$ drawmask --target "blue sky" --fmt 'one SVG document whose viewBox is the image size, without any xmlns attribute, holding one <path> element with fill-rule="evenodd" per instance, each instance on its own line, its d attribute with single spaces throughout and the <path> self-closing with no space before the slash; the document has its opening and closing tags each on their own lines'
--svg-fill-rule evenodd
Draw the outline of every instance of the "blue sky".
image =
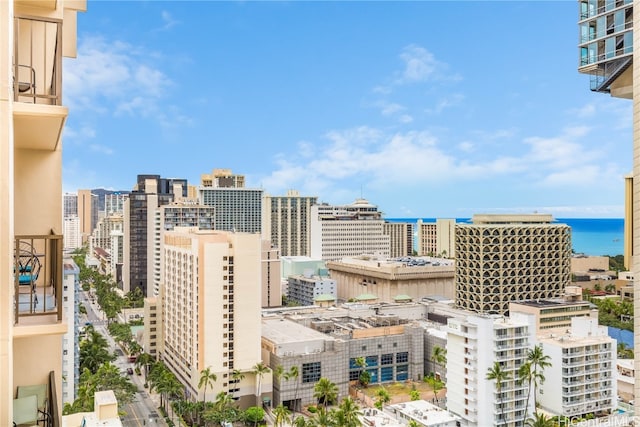
<svg viewBox="0 0 640 427">
<path fill-rule="evenodd" d="M 199 183 L 200 175 L 224 167 L 247 177 L 247 187 L 262 187 L 268 194 L 283 195 L 291 188 L 331 204 L 349 203 L 361 196 L 378 205 L 387 217 L 468 217 L 476 213 L 543 212 L 559 217 L 623 217 L 624 176 L 632 169 L 632 102 L 589 91 L 589 77 L 578 73 L 578 7 L 576 1 L 458 1 L 362 2 L 90 1 L 86 12 L 78 15 L 78 58 L 65 60 L 64 103 L 71 108 L 64 136 L 63 175 L 65 192 L 85 188 L 132 189 L 138 174 L 158 174 Z"/>
</svg>

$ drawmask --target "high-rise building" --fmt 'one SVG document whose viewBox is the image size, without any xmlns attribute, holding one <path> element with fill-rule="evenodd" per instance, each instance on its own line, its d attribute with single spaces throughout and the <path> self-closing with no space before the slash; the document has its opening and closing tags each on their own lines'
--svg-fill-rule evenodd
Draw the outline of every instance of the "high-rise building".
<svg viewBox="0 0 640 427">
<path fill-rule="evenodd" d="M 416 242 L 417 256 L 439 256 L 455 258 L 455 229 L 456 219 L 438 219 L 434 222 L 425 222 L 419 218 L 416 225 L 417 230 Z"/>
<path fill-rule="evenodd" d="M 282 305 L 282 300 L 281 261 L 278 248 L 272 245 L 270 241 L 262 239 L 262 253 L 261 257 L 262 269 L 262 300 L 261 304 L 263 308 L 268 307 L 276 307 Z"/>
<path fill-rule="evenodd" d="M 533 413 L 533 398 L 528 402 L 527 383 L 519 380 L 518 373 L 519 368 L 526 360 L 527 350 L 534 340 L 534 333 L 526 319 L 513 319 L 497 315 L 480 315 L 463 318 L 448 318 L 447 337 L 447 409 L 463 419 L 462 425 L 471 427 L 500 426 L 510 427 L 524 425 L 526 408 L 529 415 Z M 488 372 L 493 368 L 495 363 L 499 363 L 501 370 L 508 374 L 498 387 L 496 381 L 486 379 Z"/>
<path fill-rule="evenodd" d="M 176 200 L 180 200 L 187 196 L 187 179 L 162 178 L 158 175 L 138 175 L 137 182 L 125 203 L 124 224 L 124 246 L 123 287 L 126 293 L 137 287 L 141 289 L 144 295 L 157 296 L 158 290 L 153 288 L 151 277 L 159 280 L 160 272 L 160 233 L 160 207 Z"/>
<path fill-rule="evenodd" d="M 633 100 L 633 115 L 637 118 L 640 114 L 640 97 L 634 89 L 640 81 L 640 68 L 634 60 L 636 52 L 640 57 L 640 29 L 636 30 L 636 26 L 640 25 L 640 8 L 633 6 L 635 2 L 628 0 L 605 1 L 601 0 L 579 0 L 579 59 L 578 72 L 590 75 L 590 89 L 595 92 L 609 94 L 613 97 Z M 633 120 L 633 168 L 632 175 L 626 179 L 625 200 L 625 266 L 636 275 L 640 275 L 638 271 L 640 250 L 640 120 Z M 634 324 L 634 339 L 636 343 L 640 342 L 640 282 L 635 282 L 634 287 L 634 305 L 635 309 Z M 640 373 L 640 345 L 636 345 L 634 349 L 635 355 L 635 372 Z M 636 375 L 634 390 L 636 396 L 640 396 L 640 375 Z M 640 413 L 640 399 L 635 399 L 635 414 Z"/>
<path fill-rule="evenodd" d="M 311 206 L 317 204 L 317 196 L 300 196 L 297 190 L 289 190 L 285 196 L 276 196 L 264 195 L 262 205 L 262 234 L 265 239 L 270 239 L 273 244 L 278 247 L 282 256 L 309 256 L 311 251 L 310 244 L 310 234 Z"/>
<path fill-rule="evenodd" d="M 82 241 L 80 231 L 80 223 L 79 219 L 77 215 L 72 215 L 63 218 L 63 232 L 64 250 L 74 250 L 82 247 Z"/>
<path fill-rule="evenodd" d="M 353 257 L 365 254 L 372 254 L 390 257 L 390 236 L 384 232 L 384 221 L 382 217 L 382 212 L 378 211 L 377 206 L 370 204 L 366 199 L 357 199 L 354 203 L 342 206 L 331 206 L 327 204 L 313 205 L 311 211 L 311 258 L 321 259 L 326 261 L 333 260 L 338 260 L 344 257 Z"/>
<path fill-rule="evenodd" d="M 262 398 L 257 393 L 257 376 L 252 373 L 254 365 L 261 361 L 261 314 L 260 307 L 261 243 L 260 234 L 237 233 L 183 228 L 165 232 L 163 239 L 162 286 L 162 333 L 161 356 L 163 361 L 182 383 L 188 395 L 200 400 L 212 400 L 219 392 L 226 391 L 237 399 L 242 407 L 262 405 Z M 201 371 L 208 368 L 219 378 L 202 396 L 205 389 L 198 387 Z M 270 379 L 262 378 L 262 393 L 270 394 Z M 234 371 L 242 372 L 245 377 L 240 380 L 231 376 Z"/>
<path fill-rule="evenodd" d="M 508 312 L 509 301 L 528 300 L 558 297 L 562 295 L 566 286 L 571 284 L 571 231 L 568 225 L 553 222 L 551 215 L 539 214 L 523 214 L 521 215 L 474 215 L 472 223 L 456 224 L 456 254 L 455 273 L 456 305 L 461 308 L 480 313 L 490 313 L 504 314 Z"/>
<path fill-rule="evenodd" d="M 78 217 L 80 222 L 80 231 L 83 244 L 87 243 L 93 231 L 97 224 L 99 216 L 99 203 L 98 196 L 92 193 L 91 190 L 78 190 L 77 194 L 77 199 L 78 203 L 77 208 Z"/>
<path fill-rule="evenodd" d="M 128 196 L 128 192 L 125 193 L 121 192 L 113 192 L 115 193 L 105 194 L 104 197 L 104 215 L 107 216 L 117 214 L 123 214 L 124 210 L 124 204 Z"/>
<path fill-rule="evenodd" d="M 63 196 L 63 218 L 66 218 L 70 216 L 78 216 L 78 197 L 76 193 L 65 193 Z"/>
<path fill-rule="evenodd" d="M 214 207 L 215 221 L 215 230 L 255 233 L 260 233 L 262 229 L 262 189 L 252 189 L 244 187 L 244 175 L 233 175 L 229 169 L 215 169 L 211 175 L 203 174 L 201 178 L 201 185 L 199 189 L 199 199 L 202 204 Z"/>
<path fill-rule="evenodd" d="M 32 385 L 42 385 L 49 393 L 48 413 L 54 425 L 60 425 L 62 408 L 63 337 L 74 322 L 63 314 L 63 270 L 62 241 L 63 215 L 62 170 L 62 136 L 69 109 L 62 104 L 63 56 L 72 57 L 76 55 L 76 13 L 85 9 L 85 1 L 45 1 L 29 2 L 10 0 L 0 2 L 0 189 L 0 304 L 0 426 L 11 426 L 13 419 L 13 404 L 20 388 Z"/>
<path fill-rule="evenodd" d="M 405 257 L 413 255 L 413 224 L 406 222 L 393 222 L 385 221 L 383 228 L 383 232 L 390 237 L 390 258 L 396 258 Z"/>
<path fill-rule="evenodd" d="M 64 260 L 63 270 L 63 296 L 64 314 L 68 321 L 68 329 L 63 339 L 62 373 L 63 377 L 62 390 L 62 402 L 72 404 L 76 397 L 80 374 L 79 363 L 79 336 L 80 326 L 79 300 L 80 282 L 79 278 L 80 270 L 71 257 Z"/>
<path fill-rule="evenodd" d="M 91 236 L 89 245 L 90 253 L 97 247 L 101 248 L 111 253 L 111 236 L 113 232 L 123 232 L 124 228 L 124 218 L 122 214 L 113 214 L 104 217 L 99 220 Z"/>
</svg>

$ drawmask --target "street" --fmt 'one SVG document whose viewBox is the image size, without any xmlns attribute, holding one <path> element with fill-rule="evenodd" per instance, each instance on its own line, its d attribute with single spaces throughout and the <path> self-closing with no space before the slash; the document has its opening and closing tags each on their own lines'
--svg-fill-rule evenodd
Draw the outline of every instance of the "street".
<svg viewBox="0 0 640 427">
<path fill-rule="evenodd" d="M 127 375 L 127 367 L 134 370 L 134 375 L 128 375 L 129 378 L 138 390 L 132 402 L 124 405 L 119 404 L 119 411 L 126 414 L 121 416 L 123 427 L 160 426 L 167 427 L 167 424 L 161 416 L 157 409 L 159 405 L 159 397 L 156 395 L 151 396 L 144 387 L 144 379 L 143 375 L 136 375 L 135 372 L 135 365 L 129 362 L 127 357 L 109 334 L 104 316 L 97 303 L 91 301 L 86 291 L 81 291 L 81 301 L 87 310 L 87 318 L 86 322 L 91 323 L 96 331 L 100 332 L 107 340 L 111 351 L 118 356 L 113 364 L 117 366 L 123 374 Z"/>
</svg>

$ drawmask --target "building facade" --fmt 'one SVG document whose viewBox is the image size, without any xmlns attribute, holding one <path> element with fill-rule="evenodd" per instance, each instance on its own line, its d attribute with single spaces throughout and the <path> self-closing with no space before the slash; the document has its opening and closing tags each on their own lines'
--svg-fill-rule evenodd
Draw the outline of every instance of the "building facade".
<svg viewBox="0 0 640 427">
<path fill-rule="evenodd" d="M 342 206 L 332 206 L 325 204 L 312 206 L 311 217 L 311 258 L 321 259 L 327 261 L 340 259 L 344 257 L 352 257 L 364 254 L 373 254 L 390 257 L 390 236 L 384 232 L 384 221 L 376 206 L 363 199 L 357 199 L 353 204 Z"/>
<path fill-rule="evenodd" d="M 438 219 L 434 222 L 425 222 L 419 218 L 416 225 L 416 250 L 418 256 L 439 256 L 451 258 L 455 258 L 455 219 Z"/>
<path fill-rule="evenodd" d="M 63 269 L 63 296 L 64 314 L 68 321 L 68 329 L 63 338 L 62 373 L 63 378 L 62 387 L 62 404 L 67 403 L 71 404 L 76 398 L 79 381 L 80 373 L 79 337 L 80 325 L 79 300 L 80 284 L 79 276 L 80 272 L 79 268 L 72 259 L 68 258 L 64 260 Z"/>
<path fill-rule="evenodd" d="M 261 303 L 262 307 L 274 307 L 282 305 L 282 289 L 281 270 L 282 270 L 279 251 L 278 248 L 273 246 L 269 240 L 262 239 L 262 246 L 261 267 L 262 299 Z"/>
<path fill-rule="evenodd" d="M 80 223 L 80 231 L 83 245 L 88 242 L 93 231 L 97 224 L 99 216 L 99 203 L 98 196 L 92 193 L 91 190 L 81 189 L 77 191 L 77 212 Z"/>
<path fill-rule="evenodd" d="M 0 2 L 0 188 L 0 277 L 3 284 L 0 289 L 0 373 L 0 425 L 11 426 L 13 419 L 13 403 L 19 386 L 43 385 L 52 392 L 49 414 L 59 426 L 62 407 L 62 376 L 63 338 L 69 329 L 69 320 L 64 314 L 62 301 L 63 291 L 63 241 L 62 137 L 69 110 L 62 102 L 63 74 L 63 57 L 76 57 L 77 12 L 86 10 L 86 2 L 48 1 L 28 2 L 10 0 Z"/>
<path fill-rule="evenodd" d="M 404 257 L 413 255 L 414 251 L 413 244 L 414 246 L 413 238 L 414 228 L 412 223 L 398 222 L 393 222 L 385 221 L 383 228 L 383 232 L 390 237 L 390 257 L 395 258 Z"/>
<path fill-rule="evenodd" d="M 533 300 L 558 297 L 562 295 L 566 286 L 571 284 L 570 264 L 572 251 L 570 227 L 564 224 L 553 223 L 551 215 L 537 214 L 528 215 L 475 215 L 471 224 L 456 224 L 456 253 L 455 274 L 456 305 L 461 308 L 480 313 L 504 314 L 508 312 L 509 301 Z"/>
<path fill-rule="evenodd" d="M 263 238 L 270 239 L 274 245 L 278 247 L 282 256 L 309 256 L 311 251 L 310 240 L 311 206 L 317 204 L 317 196 L 300 196 L 298 191 L 289 190 L 285 196 L 271 196 L 267 194 L 263 195 L 262 210 L 262 228 Z"/>
<path fill-rule="evenodd" d="M 124 245 L 123 288 L 126 293 L 136 288 L 140 288 L 144 295 L 158 295 L 157 285 L 160 275 L 160 207 L 187 196 L 187 179 L 162 178 L 158 175 L 138 175 L 137 182 L 125 203 L 124 214 Z"/>
<path fill-rule="evenodd" d="M 184 228 L 178 228 L 163 235 L 162 287 L 162 329 L 161 358 L 183 384 L 189 398 L 212 401 L 221 390 L 232 393 L 242 407 L 255 406 L 257 402 L 262 402 L 262 396 L 256 396 L 258 377 L 252 373 L 255 365 L 260 361 L 260 306 L 261 242 L 259 234 L 225 232 Z M 203 390 L 198 388 L 200 372 L 208 367 L 219 378 L 203 397 Z M 270 397 L 271 382 L 270 374 L 261 379 L 261 393 Z M 231 373 L 235 371 L 241 372 L 246 376 L 238 383 L 232 383 Z"/>
<path fill-rule="evenodd" d="M 310 306 L 315 304 L 319 296 L 331 296 L 334 301 L 337 299 L 337 288 L 336 281 L 329 277 L 324 277 L 310 274 L 308 275 L 297 275 L 288 277 L 287 294 L 287 301 L 302 306 Z"/>
<path fill-rule="evenodd" d="M 399 296 L 407 296 L 414 301 L 418 301 L 422 298 L 428 296 L 441 296 L 452 300 L 455 294 L 455 283 L 454 279 L 455 269 L 453 260 L 411 258 L 404 261 L 398 260 L 388 260 L 381 257 L 360 256 L 343 258 L 339 261 L 328 261 L 326 265 L 330 275 L 338 284 L 338 298 L 344 302 L 364 294 L 374 294 L 379 302 L 395 302 Z M 417 260 L 422 260 L 418 265 Z"/>
<path fill-rule="evenodd" d="M 71 215 L 63 218 L 63 230 L 64 250 L 74 250 L 82 247 L 82 241 L 80 231 L 80 223 L 79 219 L 77 215 Z"/>
<path fill-rule="evenodd" d="M 527 351 L 534 339 L 534 335 L 527 321 L 516 320 L 497 315 L 483 315 L 481 316 L 470 316 L 465 319 L 453 318 L 448 320 L 447 337 L 447 409 L 460 417 L 462 426 L 482 427 L 487 426 L 503 426 L 507 427 L 524 425 L 525 411 L 529 414 L 533 413 L 533 400 L 527 402 L 527 384 L 518 380 L 518 369 L 526 360 Z M 502 370 L 507 373 L 508 377 L 498 388 L 495 381 L 486 379 L 488 371 L 498 362 Z"/>
<path fill-rule="evenodd" d="M 570 329 L 556 333 L 548 331 L 538 336 L 538 341 L 542 345 L 544 354 L 550 357 L 550 366 L 545 369 L 545 381 L 540 387 L 537 401 L 543 410 L 568 417 L 583 417 L 589 414 L 596 415 L 611 414 L 617 407 L 616 359 L 617 355 L 616 340 L 608 336 L 606 326 L 599 326 L 597 319 L 582 317 L 573 319 Z"/>
</svg>

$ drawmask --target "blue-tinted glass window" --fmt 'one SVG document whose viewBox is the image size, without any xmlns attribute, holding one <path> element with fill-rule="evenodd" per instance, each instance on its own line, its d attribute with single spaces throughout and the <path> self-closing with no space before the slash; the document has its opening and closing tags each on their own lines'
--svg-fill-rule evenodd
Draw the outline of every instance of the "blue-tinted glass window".
<svg viewBox="0 0 640 427">
<path fill-rule="evenodd" d="M 372 356 L 367 356 L 366 359 L 367 367 L 378 366 L 378 356 L 376 355 Z"/>
<path fill-rule="evenodd" d="M 313 362 L 311 363 L 304 363 L 302 366 L 302 383 L 318 382 L 321 377 L 321 362 Z"/>
<path fill-rule="evenodd" d="M 396 380 L 399 381 L 404 381 L 408 379 L 408 365 L 398 365 L 400 366 L 396 366 Z"/>
<path fill-rule="evenodd" d="M 381 378 L 381 382 L 384 382 L 393 381 L 393 367 L 389 366 L 390 367 L 385 367 L 381 368 L 380 372 Z"/>
<path fill-rule="evenodd" d="M 367 370 L 371 375 L 371 383 L 375 383 L 379 382 L 379 380 L 378 369 L 367 369 Z"/>
</svg>

